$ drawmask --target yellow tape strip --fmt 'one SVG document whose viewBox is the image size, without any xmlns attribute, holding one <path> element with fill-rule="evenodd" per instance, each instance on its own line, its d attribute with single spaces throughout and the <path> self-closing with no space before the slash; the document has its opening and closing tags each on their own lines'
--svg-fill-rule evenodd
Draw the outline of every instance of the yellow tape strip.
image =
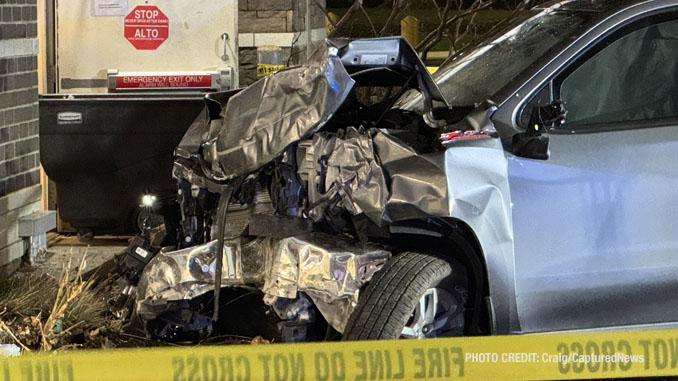
<svg viewBox="0 0 678 381">
<path fill-rule="evenodd" d="M 278 65 L 264 64 L 258 63 L 257 66 L 257 76 L 260 77 L 266 76 L 284 68 L 286 67 L 283 65 Z"/>
<path fill-rule="evenodd" d="M 440 380 L 453 378 L 470 379 L 572 379 L 678 375 L 678 330 L 658 330 L 571 334 L 558 334 L 415 340 L 297 344 L 175 347 L 166 348 L 61 352 L 55 355 L 28 355 L 0 360 L 0 380 L 170 380 L 199 381 L 222 380 L 244 381 L 249 380 L 407 380 L 419 379 Z"/>
</svg>

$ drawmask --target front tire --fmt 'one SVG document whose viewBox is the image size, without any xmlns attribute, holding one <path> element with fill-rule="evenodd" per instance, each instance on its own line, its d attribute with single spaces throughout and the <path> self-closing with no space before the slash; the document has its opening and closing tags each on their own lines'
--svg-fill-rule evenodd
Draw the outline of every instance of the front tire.
<svg viewBox="0 0 678 381">
<path fill-rule="evenodd" d="M 467 297 L 467 278 L 465 269 L 458 262 L 429 253 L 407 252 L 394 257 L 374 277 L 360 297 L 357 307 L 350 317 L 343 335 L 343 340 L 375 340 L 407 338 L 441 337 L 462 336 L 464 328 L 464 307 Z"/>
</svg>

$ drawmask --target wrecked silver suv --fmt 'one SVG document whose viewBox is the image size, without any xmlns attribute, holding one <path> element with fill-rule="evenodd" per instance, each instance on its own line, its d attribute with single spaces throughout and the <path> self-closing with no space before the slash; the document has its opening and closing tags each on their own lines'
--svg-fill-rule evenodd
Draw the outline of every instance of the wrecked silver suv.
<svg viewBox="0 0 678 381">
<path fill-rule="evenodd" d="M 180 226 L 176 249 L 155 255 L 143 237 L 136 238 L 119 265 L 134 268 L 133 258 L 143 256 L 143 271 L 136 275 L 136 312 L 150 335 L 169 338 L 208 334 L 223 314 L 233 314 L 228 298 L 222 298 L 222 288 L 243 288 L 260 292 L 260 300 L 276 314 L 281 340 L 319 339 L 311 334 L 319 323 L 347 337 L 419 337 L 463 333 L 468 292 L 463 258 L 454 260 L 433 254 L 438 245 L 413 246 L 417 220 L 449 216 L 448 186 L 440 134 L 449 105 L 412 48 L 400 37 L 327 44 L 304 65 L 278 72 L 241 91 L 207 95 L 205 114 L 194 122 L 175 151 L 174 177 L 179 181 Z M 387 333 L 360 333 L 373 306 L 365 304 L 388 290 L 397 306 L 387 319 L 375 319 L 375 328 L 390 325 Z M 490 138 L 497 134 L 487 118 L 493 109 L 489 103 L 477 121 L 484 124 L 477 130 L 464 128 L 461 139 Z M 424 94 L 423 113 L 392 108 L 395 101 L 411 89 Z M 454 226 L 454 221 L 439 221 L 441 228 Z M 385 281 L 398 276 L 399 287 Z M 208 294 L 201 305 L 190 302 Z M 401 296 L 409 298 L 406 304 L 395 299 Z M 377 273 L 385 280 L 371 282 Z"/>
<path fill-rule="evenodd" d="M 644 162 L 660 151 L 675 157 L 677 136 L 671 123 L 678 115 L 671 93 L 677 66 L 675 54 L 678 32 L 675 2 L 572 2 L 564 0 L 528 12 L 441 68 L 433 80 L 409 44 L 398 38 L 327 42 L 306 64 L 278 72 L 241 91 L 207 95 L 204 116 L 195 121 L 175 151 L 174 177 L 179 181 L 177 218 L 164 217 L 174 247 L 154 250 L 142 235 L 117 262 L 130 283 L 126 292 L 135 296 L 135 313 L 149 335 L 166 338 L 199 337 L 227 328 L 244 332 L 261 322 L 271 323 L 270 335 L 285 341 L 332 339 L 383 339 L 548 331 L 672 322 L 678 318 L 676 294 L 678 257 L 671 252 L 676 235 L 669 227 L 676 214 L 677 160 L 654 165 Z M 618 90 L 603 97 L 596 86 Z M 643 80 L 628 80 L 645 72 Z"/>
</svg>

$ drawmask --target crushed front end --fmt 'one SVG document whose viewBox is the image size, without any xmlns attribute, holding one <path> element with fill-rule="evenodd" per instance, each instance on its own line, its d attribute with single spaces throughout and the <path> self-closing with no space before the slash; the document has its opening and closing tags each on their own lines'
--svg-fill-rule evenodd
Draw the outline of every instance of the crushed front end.
<svg viewBox="0 0 678 381">
<path fill-rule="evenodd" d="M 135 239 L 118 261 L 120 271 L 127 280 L 126 292 L 134 295 L 134 316 L 151 336 L 166 339 L 196 339 L 209 335 L 225 316 L 239 316 L 242 307 L 234 308 L 235 299 L 254 294 L 267 314 L 272 315 L 281 341 L 298 341 L 327 338 L 327 332 L 342 333 L 359 299 L 361 290 L 399 248 L 390 245 L 391 228 L 400 221 L 450 216 L 444 149 L 452 137 L 491 138 L 496 134 L 489 120 L 493 107 L 486 104 L 472 124 L 464 119 L 469 110 L 452 111 L 411 46 L 399 38 L 378 39 L 328 42 L 305 65 L 280 71 L 243 90 L 207 95 L 204 114 L 194 122 L 175 151 L 174 175 L 178 188 L 174 212 L 164 214 L 168 246 L 154 249 L 143 237 Z M 401 109 L 393 106 L 408 90 L 422 93 L 422 101 L 418 109 Z M 328 328 L 317 336 L 319 324 Z M 245 290 L 234 294 L 229 290 Z"/>
</svg>

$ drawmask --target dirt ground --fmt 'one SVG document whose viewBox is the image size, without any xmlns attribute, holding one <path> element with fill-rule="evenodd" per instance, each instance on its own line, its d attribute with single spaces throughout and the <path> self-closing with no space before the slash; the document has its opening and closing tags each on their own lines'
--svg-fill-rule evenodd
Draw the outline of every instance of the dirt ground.
<svg viewBox="0 0 678 381">
<path fill-rule="evenodd" d="M 86 261 L 86 267 L 82 270 L 86 272 L 99 266 L 109 260 L 116 254 L 120 253 L 127 247 L 130 236 L 97 236 L 91 242 L 85 243 L 80 242 L 75 235 L 62 235 L 54 233 L 48 233 L 48 250 L 44 255 L 40 256 L 30 270 L 58 277 L 71 257 L 71 265 L 70 272 L 73 273 L 84 255 L 87 254 Z"/>
</svg>

